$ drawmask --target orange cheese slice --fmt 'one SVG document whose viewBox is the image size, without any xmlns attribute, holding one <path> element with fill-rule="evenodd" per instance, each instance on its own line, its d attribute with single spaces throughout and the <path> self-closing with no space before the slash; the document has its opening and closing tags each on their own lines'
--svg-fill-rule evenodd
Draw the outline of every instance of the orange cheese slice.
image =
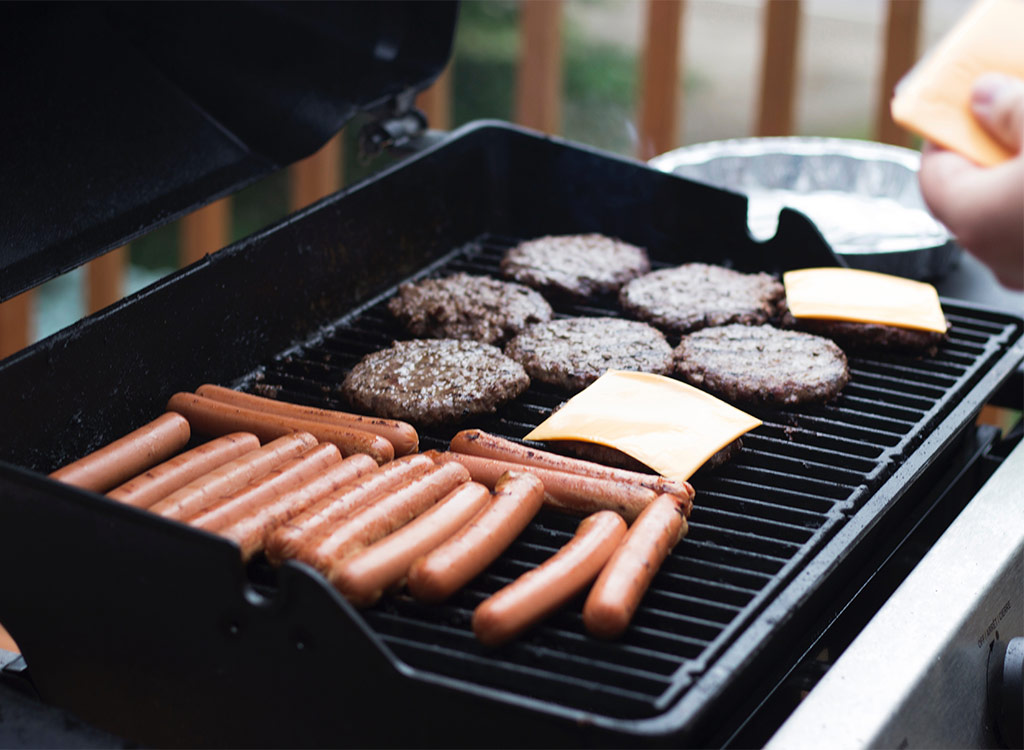
<svg viewBox="0 0 1024 750">
<path fill-rule="evenodd" d="M 935 287 L 929 284 L 881 273 L 842 268 L 813 268 L 785 272 L 783 276 L 787 304 L 794 317 L 877 323 L 913 329 L 934 331 L 944 333 L 947 327 Z"/>
<path fill-rule="evenodd" d="M 1024 0 L 978 0 L 933 51 L 898 86 L 890 107 L 894 122 L 942 146 L 958 152 L 982 166 L 991 166 L 1007 160 L 1014 155 L 985 131 L 970 112 L 970 91 L 975 78 L 986 72 L 1002 72 L 1024 78 Z"/>
<path fill-rule="evenodd" d="M 746 432 L 761 424 L 759 420 L 704 392 L 671 378 L 645 373 L 610 370 L 574 397 L 526 436 L 529 440 L 580 440 L 609 446 L 630 455 L 669 479 L 687 480 L 708 458 Z"/>
</svg>

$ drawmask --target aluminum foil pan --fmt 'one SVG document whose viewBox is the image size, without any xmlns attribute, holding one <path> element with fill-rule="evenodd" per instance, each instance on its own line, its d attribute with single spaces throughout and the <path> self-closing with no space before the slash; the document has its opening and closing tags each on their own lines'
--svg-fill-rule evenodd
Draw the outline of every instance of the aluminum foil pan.
<svg viewBox="0 0 1024 750">
<path fill-rule="evenodd" d="M 649 163 L 655 168 L 749 196 L 748 223 L 753 238 L 769 240 L 776 231 L 779 210 L 784 206 L 800 211 L 816 225 L 841 262 L 853 268 L 878 271 L 923 280 L 938 280 L 957 264 L 961 251 L 948 230 L 928 213 L 919 190 L 917 179 L 920 157 L 917 151 L 873 142 L 833 138 L 779 137 L 723 140 L 679 148 L 654 157 Z"/>
</svg>

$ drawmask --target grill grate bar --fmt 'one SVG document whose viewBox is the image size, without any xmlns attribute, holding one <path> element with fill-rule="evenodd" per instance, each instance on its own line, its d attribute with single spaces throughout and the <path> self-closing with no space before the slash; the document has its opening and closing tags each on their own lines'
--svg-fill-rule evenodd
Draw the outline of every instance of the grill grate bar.
<svg viewBox="0 0 1024 750">
<path fill-rule="evenodd" d="M 894 381 L 904 383 L 908 386 L 914 387 L 923 384 L 939 389 L 943 392 L 955 385 L 957 379 L 941 373 L 933 373 L 920 368 L 902 367 L 897 364 L 889 363 L 876 363 L 858 362 L 855 368 L 851 366 L 851 379 L 859 375 L 889 378 Z"/>
<path fill-rule="evenodd" d="M 700 514 L 701 522 L 711 523 L 720 528 L 727 528 L 733 531 L 744 532 L 783 542 L 787 542 L 800 545 L 806 542 L 813 535 L 814 530 L 801 525 L 795 525 L 768 519 L 759 518 L 749 515 L 726 510 L 720 507 L 702 507 Z"/>
<path fill-rule="evenodd" d="M 927 412 L 932 406 L 934 402 L 919 396 L 906 393 L 892 388 L 863 381 L 858 381 L 848 385 L 844 390 L 844 398 L 861 398 L 867 401 L 885 405 L 891 404 L 922 413 Z"/>
<path fill-rule="evenodd" d="M 714 474 L 701 484 L 697 495 L 698 499 L 697 508 L 705 506 L 705 491 L 709 496 L 715 493 L 755 498 L 771 498 L 782 507 L 797 509 L 826 516 L 836 505 L 836 501 L 791 489 Z"/>
<path fill-rule="evenodd" d="M 782 525 L 814 531 L 821 525 L 823 513 L 815 513 L 798 508 L 786 507 L 752 498 L 704 489 L 699 497 L 703 513 L 713 508 L 747 518 L 774 522 Z"/>
<path fill-rule="evenodd" d="M 844 392 L 842 400 L 843 408 L 852 412 L 858 412 L 867 415 L 877 415 L 890 419 L 894 422 L 908 425 L 908 429 L 913 427 L 923 416 L 927 409 L 914 410 L 881 403 L 877 400 Z"/>
<path fill-rule="evenodd" d="M 417 639 L 405 639 L 389 636 L 383 640 L 404 660 L 423 665 L 428 670 L 442 672 L 450 670 L 454 663 L 476 681 L 502 688 L 506 684 L 531 684 L 530 696 L 558 704 L 572 706 L 582 698 L 602 711 L 619 713 L 625 710 L 645 715 L 651 712 L 651 699 L 657 692 L 652 685 L 649 691 L 623 689 L 621 678 L 596 690 L 594 681 L 560 673 L 537 669 L 526 665 L 520 661 L 504 661 L 493 658 L 474 658 L 461 649 L 451 649 L 422 643 Z M 566 696 L 573 696 L 574 700 L 566 702 Z"/>
<path fill-rule="evenodd" d="M 744 440 L 770 439 L 779 443 L 791 444 L 809 450 L 821 451 L 823 456 L 833 455 L 857 457 L 876 460 L 883 450 L 876 442 L 853 439 L 824 431 L 810 430 L 796 424 L 784 424 L 767 421 L 754 431 L 744 436 Z"/>
<path fill-rule="evenodd" d="M 864 459 L 858 454 L 829 449 L 819 445 L 813 448 L 791 440 L 786 440 L 763 434 L 761 429 L 743 436 L 744 447 L 753 451 L 774 454 L 795 459 L 819 462 L 827 459 L 829 466 L 841 465 L 852 472 L 868 473 L 874 469 L 874 462 Z"/>
<path fill-rule="evenodd" d="M 749 444 L 745 444 L 746 451 L 744 456 L 749 466 L 785 473 L 796 473 L 805 472 L 813 474 L 817 479 L 833 482 L 847 486 L 855 485 L 860 479 L 861 473 L 845 468 L 838 467 L 818 460 L 802 459 L 753 449 Z"/>
</svg>

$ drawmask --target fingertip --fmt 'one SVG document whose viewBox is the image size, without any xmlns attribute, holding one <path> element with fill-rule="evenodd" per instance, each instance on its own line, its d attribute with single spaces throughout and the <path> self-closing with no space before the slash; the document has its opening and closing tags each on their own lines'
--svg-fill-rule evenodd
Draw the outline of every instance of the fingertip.
<svg viewBox="0 0 1024 750">
<path fill-rule="evenodd" d="M 1013 76 L 998 72 L 988 72 L 979 76 L 972 84 L 970 95 L 970 105 L 972 113 L 982 126 L 996 139 L 1008 148 L 1019 152 L 1024 141 L 1024 80 Z"/>
</svg>

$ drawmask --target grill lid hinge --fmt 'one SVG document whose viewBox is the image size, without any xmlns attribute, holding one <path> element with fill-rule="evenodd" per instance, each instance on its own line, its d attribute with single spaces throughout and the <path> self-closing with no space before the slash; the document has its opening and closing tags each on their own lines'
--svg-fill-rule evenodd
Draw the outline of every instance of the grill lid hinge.
<svg viewBox="0 0 1024 750">
<path fill-rule="evenodd" d="M 387 149 L 402 148 L 426 132 L 428 124 L 426 116 L 415 107 L 415 97 L 418 90 L 410 88 L 391 99 L 386 105 L 369 113 L 372 119 L 359 130 L 359 155 L 361 160 L 368 161 Z"/>
</svg>

